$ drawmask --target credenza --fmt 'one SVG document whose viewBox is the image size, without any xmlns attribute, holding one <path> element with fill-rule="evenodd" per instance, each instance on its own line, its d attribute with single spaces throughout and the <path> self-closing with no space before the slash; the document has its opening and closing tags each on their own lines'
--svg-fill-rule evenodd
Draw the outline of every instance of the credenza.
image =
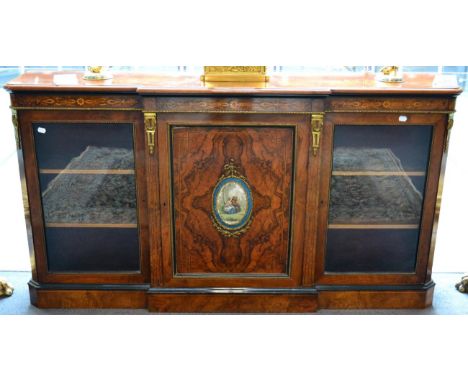
<svg viewBox="0 0 468 382">
<path fill-rule="evenodd" d="M 406 74 L 403 83 L 380 83 L 373 74 L 288 76 L 273 75 L 265 86 L 223 84 L 208 87 L 195 76 L 165 76 L 153 74 L 115 74 L 112 80 L 86 81 L 79 72 L 27 73 L 7 84 L 22 158 L 20 165 L 25 177 L 26 209 L 32 232 L 32 279 L 29 283 L 31 303 L 39 308 L 143 308 L 157 312 L 296 312 L 312 312 L 318 309 L 369 308 L 424 308 L 431 304 L 435 285 L 431 273 L 448 138 L 459 88 L 435 88 L 432 74 Z"/>
</svg>

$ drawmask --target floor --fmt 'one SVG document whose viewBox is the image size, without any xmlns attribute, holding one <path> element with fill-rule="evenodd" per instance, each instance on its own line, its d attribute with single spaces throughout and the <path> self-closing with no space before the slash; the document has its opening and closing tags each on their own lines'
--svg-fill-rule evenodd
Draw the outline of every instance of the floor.
<svg viewBox="0 0 468 382">
<path fill-rule="evenodd" d="M 395 314 L 428 315 L 453 315 L 468 314 L 468 294 L 463 294 L 457 291 L 454 286 L 461 279 L 462 273 L 435 273 L 433 276 L 436 286 L 434 297 L 433 306 L 427 309 L 417 310 L 402 309 L 398 310 L 321 310 L 317 314 L 378 314 L 391 315 Z M 31 305 L 29 301 L 29 296 L 27 283 L 32 275 L 28 272 L 0 272 L 0 276 L 7 279 L 11 283 L 15 289 L 14 294 L 10 297 L 4 298 L 0 298 L 0 315 L 84 315 L 82 314 L 91 315 L 95 314 L 104 315 L 108 314 L 131 315 L 138 314 L 136 315 L 151 314 L 145 310 L 139 309 L 50 309 L 39 309 Z"/>
</svg>

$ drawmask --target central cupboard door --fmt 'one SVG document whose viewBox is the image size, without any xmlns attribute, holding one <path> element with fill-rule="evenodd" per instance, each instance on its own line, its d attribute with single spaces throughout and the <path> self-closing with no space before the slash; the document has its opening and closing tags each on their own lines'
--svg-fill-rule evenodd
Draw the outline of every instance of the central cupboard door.
<svg viewBox="0 0 468 382">
<path fill-rule="evenodd" d="M 161 263 L 152 279 L 159 285 L 178 287 L 287 287 L 300 285 L 304 248 L 305 218 L 309 152 L 309 125 L 306 115 L 261 115 L 200 113 L 196 114 L 161 113 L 157 115 L 157 154 L 149 160 L 158 161 L 159 166 L 151 166 L 150 182 L 154 182 L 159 169 L 160 220 L 153 219 L 152 235 L 157 235 L 159 223 L 161 256 Z"/>
</svg>

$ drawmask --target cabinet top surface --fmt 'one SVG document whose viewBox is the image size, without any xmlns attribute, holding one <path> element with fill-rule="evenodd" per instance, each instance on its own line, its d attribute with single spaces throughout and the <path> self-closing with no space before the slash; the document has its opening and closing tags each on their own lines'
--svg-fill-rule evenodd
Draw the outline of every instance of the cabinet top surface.
<svg viewBox="0 0 468 382">
<path fill-rule="evenodd" d="M 198 76 L 170 75 L 162 75 L 146 73 L 114 73 L 111 80 L 90 81 L 84 80 L 82 72 L 53 72 L 33 73 L 24 74 L 5 85 L 6 89 L 12 91 L 36 91 L 115 92 L 147 94 L 182 94 L 205 95 L 214 94 L 279 95 L 315 95 L 350 94 L 435 94 L 456 95 L 462 92 L 462 88 L 438 86 L 434 84 L 435 74 L 421 73 L 405 73 L 403 83 L 384 83 L 376 80 L 374 73 L 335 74 L 319 75 L 272 75 L 265 85 L 221 83 L 216 85 L 205 86 Z"/>
</svg>

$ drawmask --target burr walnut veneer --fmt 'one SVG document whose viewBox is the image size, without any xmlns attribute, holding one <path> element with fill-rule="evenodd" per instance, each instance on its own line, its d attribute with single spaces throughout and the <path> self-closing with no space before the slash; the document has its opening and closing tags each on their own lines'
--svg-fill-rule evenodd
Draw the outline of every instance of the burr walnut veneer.
<svg viewBox="0 0 468 382">
<path fill-rule="evenodd" d="M 206 87 L 196 77 L 116 74 L 112 80 L 84 81 L 80 73 L 28 73 L 7 84 L 23 160 L 33 240 L 32 279 L 29 284 L 32 304 L 44 308 L 144 308 L 159 312 L 311 312 L 321 308 L 424 308 L 432 303 L 431 269 L 448 135 L 459 89 L 433 88 L 431 75 L 408 75 L 402 84 L 378 84 L 372 75 L 271 77 L 269 83 L 263 86 L 223 84 L 219 87 Z"/>
</svg>

